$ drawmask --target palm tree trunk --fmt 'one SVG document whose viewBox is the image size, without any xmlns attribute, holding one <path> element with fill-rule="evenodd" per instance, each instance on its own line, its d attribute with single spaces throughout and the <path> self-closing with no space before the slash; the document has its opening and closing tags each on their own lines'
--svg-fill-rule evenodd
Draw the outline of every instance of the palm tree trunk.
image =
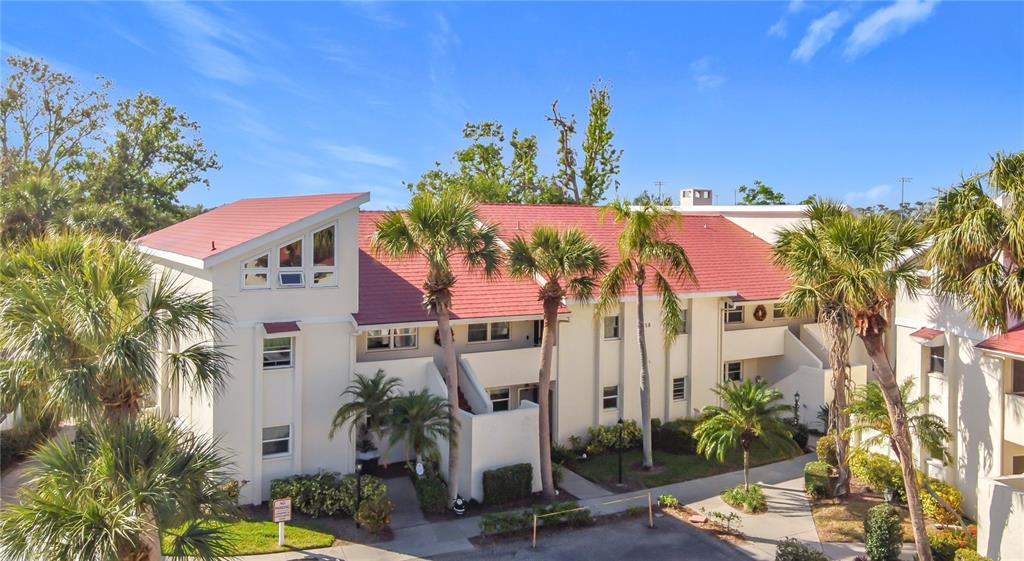
<svg viewBox="0 0 1024 561">
<path fill-rule="evenodd" d="M 637 293 L 637 317 L 638 337 L 641 365 L 641 411 L 642 433 L 643 469 L 653 469 L 653 459 L 651 417 L 651 398 L 650 375 L 646 342 L 643 293 L 643 282 L 641 278 L 636 281 Z"/>
<path fill-rule="evenodd" d="M 144 531 L 142 538 L 143 543 L 147 550 L 146 561 L 162 561 L 162 556 L 160 532 L 155 519 L 152 514 L 147 514 L 146 517 L 148 522 L 151 527 Z"/>
<path fill-rule="evenodd" d="M 541 477 L 544 497 L 551 499 L 555 497 L 551 451 L 550 402 L 549 396 L 551 377 L 553 350 L 556 334 L 560 299 L 548 298 L 544 302 L 544 320 L 542 339 L 542 349 L 538 388 L 540 465 Z"/>
<path fill-rule="evenodd" d="M 448 400 L 451 412 L 454 418 L 458 418 L 460 408 L 459 403 L 458 368 L 450 324 L 448 306 L 443 305 L 438 307 L 437 316 L 438 329 L 445 360 L 446 378 L 448 393 Z M 457 423 L 454 423 L 449 437 L 448 478 L 449 499 L 452 503 L 458 495 L 459 469 L 459 452 L 457 442 Z"/>
<path fill-rule="evenodd" d="M 901 466 L 918 561 L 932 561 L 932 557 L 916 476 L 910 435 L 905 406 L 900 395 L 895 374 L 891 367 L 883 345 L 883 330 L 877 333 L 869 332 L 860 336 L 875 367 L 892 426 L 892 439 Z"/>
<path fill-rule="evenodd" d="M 834 496 L 841 497 L 849 495 L 850 470 L 848 461 L 849 449 L 849 440 L 846 430 L 849 425 L 849 415 L 845 412 L 848 406 L 850 333 L 836 315 L 842 312 L 824 312 L 822 316 L 822 329 L 825 340 L 829 348 L 829 360 L 833 375 L 832 382 L 834 393 L 834 416 L 836 428 L 835 440 L 838 469 L 838 477 L 834 491 Z"/>
<path fill-rule="evenodd" d="M 743 450 L 743 465 L 744 485 L 744 489 L 749 488 L 749 480 L 750 458 L 750 452 L 748 448 L 744 447 Z"/>
</svg>

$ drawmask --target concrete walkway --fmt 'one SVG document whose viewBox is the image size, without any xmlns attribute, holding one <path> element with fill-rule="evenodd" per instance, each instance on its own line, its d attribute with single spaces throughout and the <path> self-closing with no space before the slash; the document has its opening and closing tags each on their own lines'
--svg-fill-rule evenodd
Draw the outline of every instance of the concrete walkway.
<svg viewBox="0 0 1024 561">
<path fill-rule="evenodd" d="M 559 488 L 582 500 L 596 499 L 613 495 L 613 493 L 570 470 L 566 468 L 561 482 Z"/>
<path fill-rule="evenodd" d="M 420 508 L 414 485 L 410 477 L 404 476 L 389 478 L 385 480 L 388 497 L 396 507 L 391 516 L 391 528 L 395 530 L 417 526 L 427 523 Z"/>
</svg>

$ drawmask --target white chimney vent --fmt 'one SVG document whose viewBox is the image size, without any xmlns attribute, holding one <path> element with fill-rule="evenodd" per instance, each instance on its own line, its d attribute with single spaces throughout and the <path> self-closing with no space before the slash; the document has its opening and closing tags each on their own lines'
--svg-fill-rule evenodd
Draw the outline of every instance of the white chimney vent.
<svg viewBox="0 0 1024 561">
<path fill-rule="evenodd" d="M 680 207 L 705 206 L 713 205 L 712 190 L 701 188 L 687 188 L 680 191 Z"/>
</svg>

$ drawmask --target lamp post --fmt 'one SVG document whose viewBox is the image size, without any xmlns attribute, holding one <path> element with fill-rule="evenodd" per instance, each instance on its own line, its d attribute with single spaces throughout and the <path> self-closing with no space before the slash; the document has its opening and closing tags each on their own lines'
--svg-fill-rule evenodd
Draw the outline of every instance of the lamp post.
<svg viewBox="0 0 1024 561">
<path fill-rule="evenodd" d="M 794 420 L 795 424 L 799 425 L 800 419 L 799 405 L 800 403 L 800 394 L 797 390 L 794 395 L 794 406 L 793 404 L 794 412 Z"/>
<path fill-rule="evenodd" d="M 363 468 L 363 461 L 357 461 L 355 467 L 357 478 L 357 484 L 356 511 L 357 513 L 359 511 L 361 504 L 362 494 L 361 479 Z M 356 528 L 361 527 L 356 517 Z"/>
<path fill-rule="evenodd" d="M 618 454 L 618 484 L 623 485 L 623 438 L 624 422 L 621 417 L 618 421 L 618 440 L 617 444 Z"/>
</svg>

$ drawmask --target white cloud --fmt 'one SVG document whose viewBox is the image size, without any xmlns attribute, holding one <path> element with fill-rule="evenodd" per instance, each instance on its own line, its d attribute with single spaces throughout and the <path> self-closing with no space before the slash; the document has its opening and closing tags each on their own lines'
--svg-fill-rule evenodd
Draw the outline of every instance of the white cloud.
<svg viewBox="0 0 1024 561">
<path fill-rule="evenodd" d="M 349 145 L 325 144 L 321 148 L 339 160 L 346 162 L 373 166 L 387 168 L 396 168 L 401 164 L 399 159 L 391 156 L 374 152 L 361 146 Z"/>
<path fill-rule="evenodd" d="M 311 174 L 299 172 L 295 172 L 290 175 L 292 186 L 296 188 L 298 192 L 307 193 L 321 193 L 328 189 L 333 183 L 322 177 Z"/>
<path fill-rule="evenodd" d="M 885 196 L 889 194 L 891 190 L 891 186 L 887 184 L 881 184 L 863 191 L 849 192 L 844 195 L 844 200 L 852 206 L 855 205 L 866 206 L 880 203 Z"/>
<path fill-rule="evenodd" d="M 792 53 L 792 59 L 808 63 L 818 50 L 831 41 L 837 30 L 847 21 L 848 16 L 838 10 L 834 10 L 810 23 L 806 33 L 797 47 Z"/>
<path fill-rule="evenodd" d="M 782 38 L 786 37 L 787 33 L 787 26 L 784 17 L 776 22 L 768 29 L 767 34 L 775 37 Z"/>
<path fill-rule="evenodd" d="M 724 84 L 726 78 L 721 74 L 715 71 L 716 57 L 706 56 L 693 61 L 690 66 L 691 74 L 696 85 L 699 90 L 705 90 L 717 88 Z"/>
<path fill-rule="evenodd" d="M 182 45 L 192 65 L 193 69 L 207 77 L 237 84 L 246 84 L 257 74 L 243 56 L 243 52 L 251 52 L 255 41 L 243 32 L 239 21 L 233 17 L 230 24 L 210 11 L 184 2 L 157 2 L 149 5 L 160 21 L 166 25 Z"/>
<path fill-rule="evenodd" d="M 850 36 L 847 40 L 844 55 L 847 59 L 852 59 L 884 42 L 893 36 L 904 33 L 915 24 L 927 19 L 933 11 L 936 2 L 932 0 L 900 0 L 888 6 L 878 9 L 856 25 Z"/>
<path fill-rule="evenodd" d="M 802 0 L 790 0 L 786 10 L 790 13 L 795 13 L 799 12 L 803 7 L 806 1 Z"/>
</svg>

